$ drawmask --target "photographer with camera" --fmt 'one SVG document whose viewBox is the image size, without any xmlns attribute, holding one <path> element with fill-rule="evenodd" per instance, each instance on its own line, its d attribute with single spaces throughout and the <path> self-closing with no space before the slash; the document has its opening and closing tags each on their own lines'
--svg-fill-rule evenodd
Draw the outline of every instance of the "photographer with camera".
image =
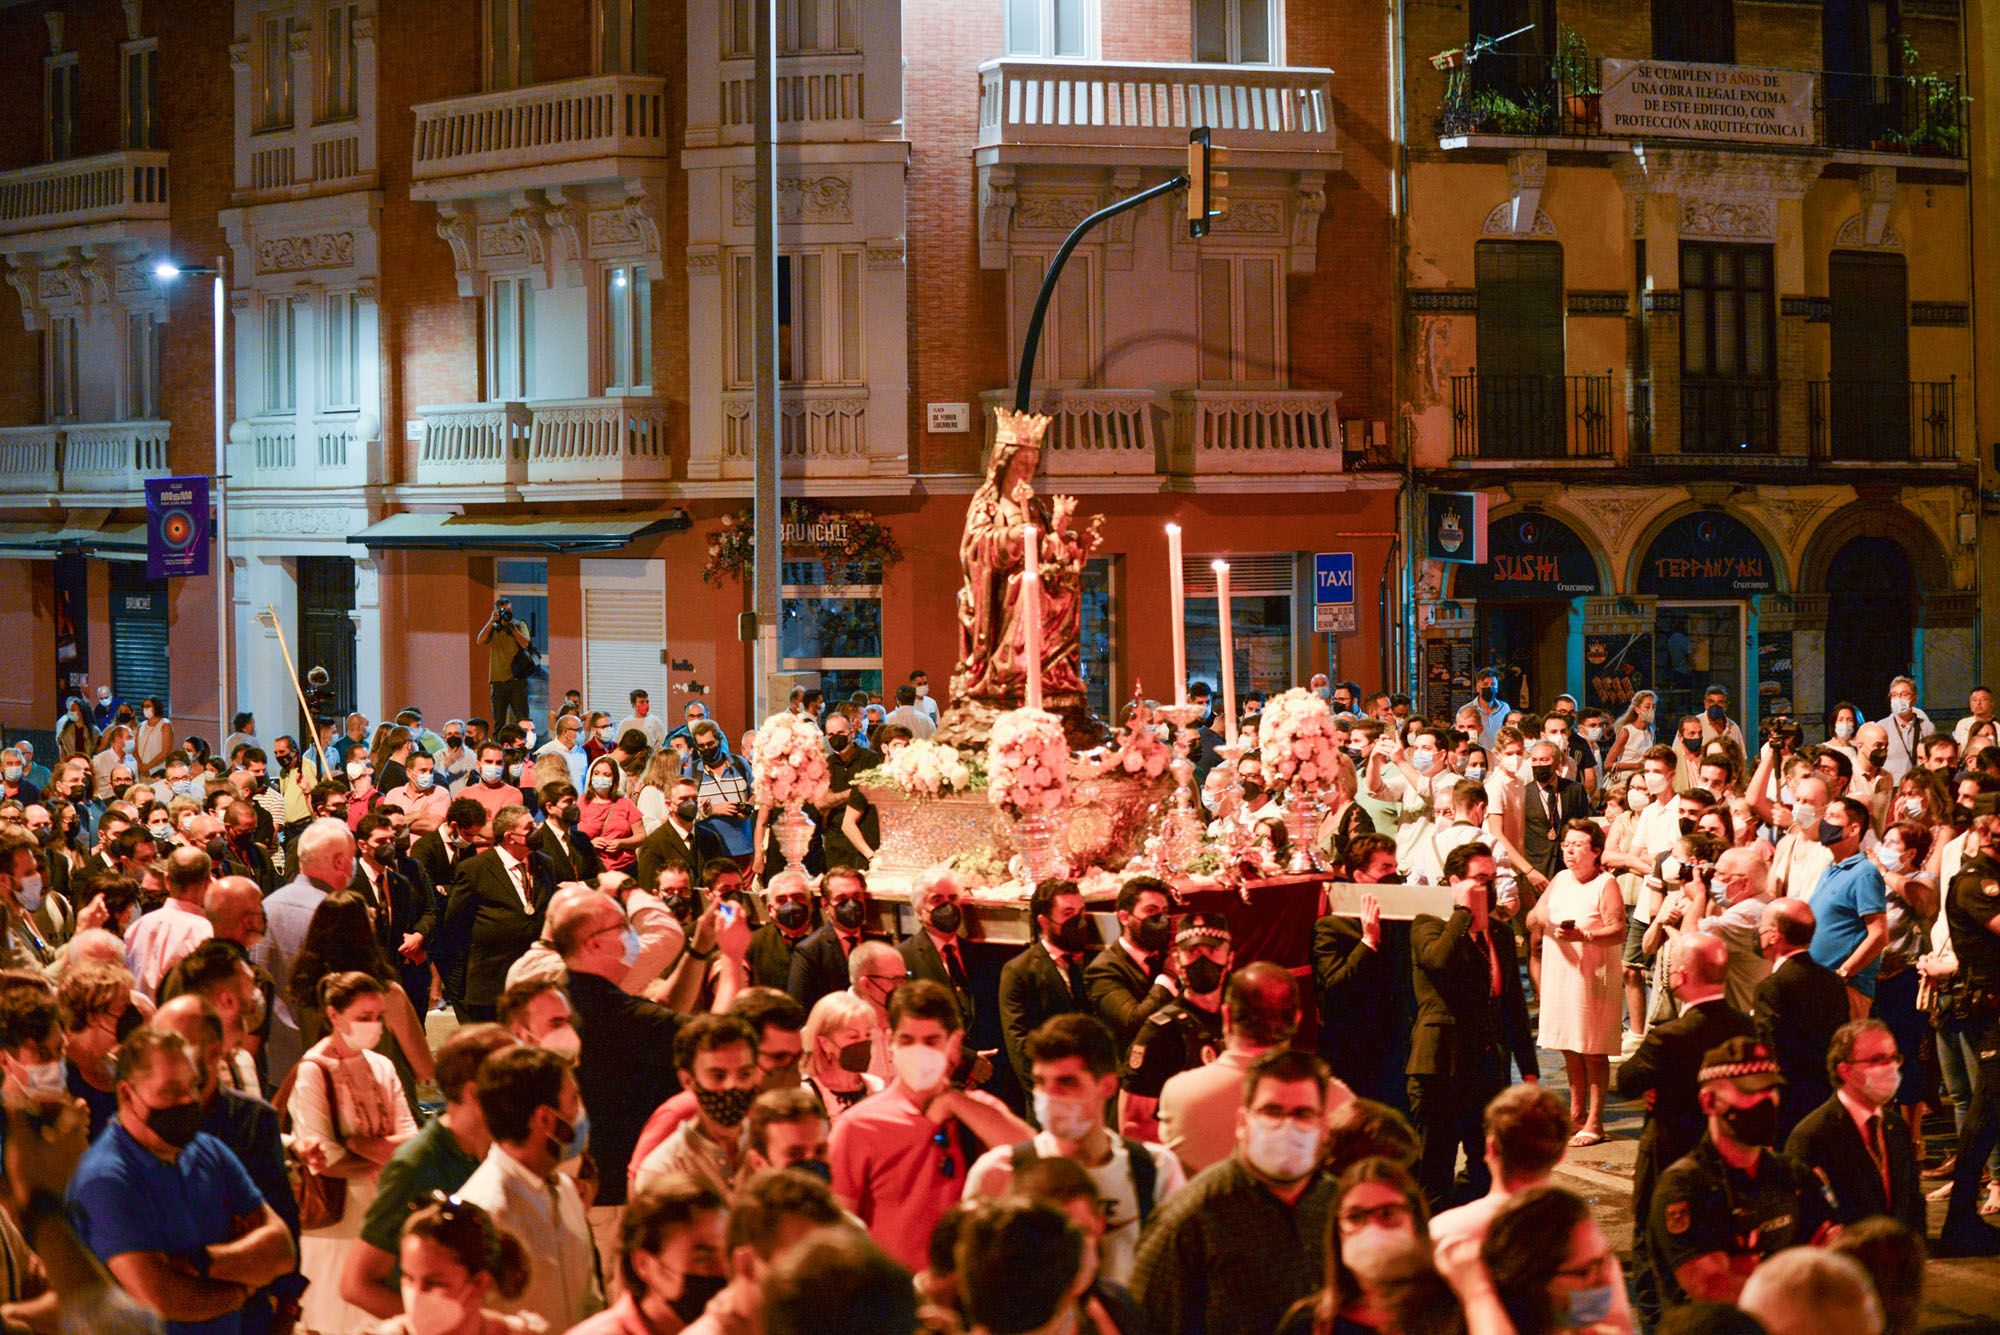
<svg viewBox="0 0 2000 1335">
<path fill-rule="evenodd" d="M 524 652 L 532 669 L 533 648 L 529 632 L 515 619 L 510 599 L 502 596 L 495 599 L 491 616 L 477 633 L 476 643 L 488 646 L 488 672 L 490 705 L 494 728 L 527 719 L 527 674 L 519 670 Z"/>
</svg>

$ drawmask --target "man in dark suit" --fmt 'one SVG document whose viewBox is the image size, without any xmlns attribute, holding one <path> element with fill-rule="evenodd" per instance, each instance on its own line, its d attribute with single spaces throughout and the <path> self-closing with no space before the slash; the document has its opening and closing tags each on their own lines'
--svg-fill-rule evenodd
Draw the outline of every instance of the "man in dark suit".
<svg viewBox="0 0 2000 1335">
<path fill-rule="evenodd" d="M 1567 822 L 1592 816 L 1590 798 L 1582 783 L 1562 777 L 1563 751 L 1558 744 L 1545 738 L 1534 743 L 1528 753 L 1532 781 L 1525 788 L 1522 800 L 1524 823 L 1522 854 L 1544 876 L 1553 877 L 1563 866 L 1560 853 L 1561 833 Z"/>
<path fill-rule="evenodd" d="M 933 868 L 919 874 L 912 886 L 912 899 L 920 928 L 896 947 L 910 976 L 938 983 L 954 993 L 966 1032 L 971 1033 L 976 1008 L 965 963 L 962 938 L 964 890 L 955 874 L 945 868 Z"/>
<path fill-rule="evenodd" d="M 1826 1066 L 1839 1084 L 1834 1094 L 1798 1122 L 1785 1145 L 1786 1153 L 1812 1169 L 1833 1197 L 1836 1220 L 1845 1225 L 1873 1215 L 1890 1215 L 1921 1236 L 1927 1231 L 1926 1209 L 1909 1128 L 1894 1104 L 1901 1076 L 1901 1056 L 1891 1030 L 1881 1020 L 1868 1019 L 1846 1023 L 1837 1030 L 1827 1051 Z"/>
<path fill-rule="evenodd" d="M 493 847 L 465 862 L 450 897 L 440 931 L 451 953 L 465 958 L 463 1001 L 458 1006 L 461 1022 L 495 1020 L 507 969 L 539 935 L 547 903 L 556 888 L 547 859 L 527 846 L 534 824 L 524 805 L 503 806 L 492 818 Z"/>
<path fill-rule="evenodd" d="M 1847 986 L 1838 974 L 1812 959 L 1807 951 L 1817 927 L 1813 911 L 1803 900 L 1781 897 L 1764 908 L 1758 930 L 1760 949 L 1771 962 L 1771 970 L 1755 989 L 1753 1006 L 1757 1034 L 1773 1051 L 1787 1082 L 1780 1095 L 1780 1136 L 1784 1136 L 1832 1094 L 1825 1061 L 1833 1035 L 1850 1017 Z"/>
<path fill-rule="evenodd" d="M 879 936 L 869 931 L 871 908 L 864 874 L 854 867 L 832 868 L 823 876 L 822 887 L 825 920 L 822 926 L 801 941 L 793 955 L 786 989 L 808 1012 L 823 995 L 849 987 L 848 957 L 863 940 Z"/>
<path fill-rule="evenodd" d="M 1087 956 L 1094 942 L 1081 891 L 1074 881 L 1052 878 L 1038 883 L 1030 899 L 1030 920 L 1037 936 L 1027 949 L 1008 961 L 1002 969 L 998 996 L 1003 1046 L 1010 1066 L 1025 1088 L 1030 1067 L 1026 1051 L 1027 1037 L 1053 1015 L 1089 1011 L 1085 971 Z"/>
<path fill-rule="evenodd" d="M 427 1011 L 430 998 L 430 967 L 423 952 L 421 934 L 415 929 L 429 907 L 415 885 L 396 865 L 398 861 L 394 840 L 394 827 L 388 815 L 379 810 L 364 815 L 354 830 L 359 845 L 355 871 L 349 887 L 364 896 L 373 908 L 377 939 L 387 957 L 396 962 L 399 979 L 419 1017 Z"/>
<path fill-rule="evenodd" d="M 463 1001 L 466 960 L 462 951 L 454 952 L 442 933 L 444 915 L 465 863 L 482 851 L 490 841 L 488 810 L 479 802 L 466 796 L 453 799 L 444 822 L 438 829 L 420 838 L 411 846 L 410 859 L 430 887 L 428 910 L 414 929 L 423 937 L 423 949 L 438 971 L 442 999 L 456 1007 Z"/>
<path fill-rule="evenodd" d="M 1731 1039 L 1755 1036 L 1751 1020 L 1728 1006 L 1724 995 L 1728 963 L 1727 947 L 1719 937 L 1701 933 L 1684 933 L 1677 941 L 1669 983 L 1682 1010 L 1674 1019 L 1649 1027 L 1642 1042 L 1617 1070 L 1615 1092 L 1624 1099 L 1645 1098 L 1648 1110 L 1638 1149 L 1634 1187 L 1635 1218 L 1649 1218 L 1654 1187 L 1660 1172 L 1693 1150 L 1707 1128 L 1707 1116 L 1700 1107 L 1698 1077 L 1704 1053 Z"/>
<path fill-rule="evenodd" d="M 1085 980 L 1091 1011 L 1112 1030 L 1121 1059 L 1146 1020 L 1175 997 L 1179 988 L 1167 973 L 1167 955 L 1172 944 L 1171 891 L 1164 881 L 1149 875 L 1130 878 L 1121 889 L 1115 909 L 1121 932 L 1117 940 L 1104 948 L 1086 967 Z"/>
<path fill-rule="evenodd" d="M 695 779 L 683 777 L 670 784 L 667 817 L 637 848 L 635 875 L 642 887 L 651 890 L 656 888 L 659 868 L 669 862 L 678 861 L 690 868 L 697 886 L 706 885 L 703 873 L 709 862 L 728 857 L 723 841 L 713 829 L 699 824 L 698 785 Z"/>
<path fill-rule="evenodd" d="M 1415 917 L 1411 931 L 1417 1022 L 1408 1065 L 1412 1117 L 1420 1134 L 1419 1179 L 1435 1212 L 1453 1203 L 1453 1176 L 1459 1148 L 1466 1149 L 1468 1183 L 1473 1195 L 1484 1195 L 1491 1183 L 1484 1157 L 1483 1110 L 1506 1085 L 1510 1058 L 1530 1073 L 1537 1068 L 1511 929 L 1492 924 L 1489 916 L 1495 867 L 1490 848 L 1475 841 L 1451 850 L 1442 870 L 1453 891 L 1454 912 L 1448 920 L 1425 914 Z"/>
<path fill-rule="evenodd" d="M 767 881 L 764 890 L 766 921 L 752 932 L 745 959 L 750 985 L 785 990 L 789 985 L 792 960 L 798 947 L 813 930 L 810 882 L 800 873 L 778 872 Z M 726 865 L 731 873 L 738 871 L 732 861 Z M 681 865 L 668 862 L 669 868 Z"/>
<path fill-rule="evenodd" d="M 1319 1052 L 1332 1071 L 1359 1096 L 1401 1107 L 1407 1099 L 1406 1068 L 1414 1013 L 1410 988 L 1396 985 L 1399 977 L 1411 977 L 1408 924 L 1399 924 L 1392 935 L 1385 929 L 1376 899 L 1364 897 L 1359 918 L 1328 913 L 1316 922 L 1311 953 L 1320 1024 Z M 1369 831 L 1350 840 L 1346 857 L 1346 879 L 1359 884 L 1377 884 L 1397 879 L 1397 852 L 1394 839 Z"/>
<path fill-rule="evenodd" d="M 574 823 L 578 805 L 578 792 L 571 783 L 559 780 L 542 785 L 536 794 L 546 820 L 530 838 L 530 847 L 548 859 L 556 883 L 585 882 L 593 885 L 602 870 L 601 858 L 593 843 L 577 830 Z M 644 889 L 654 889 L 654 882 L 645 882 Z"/>
</svg>

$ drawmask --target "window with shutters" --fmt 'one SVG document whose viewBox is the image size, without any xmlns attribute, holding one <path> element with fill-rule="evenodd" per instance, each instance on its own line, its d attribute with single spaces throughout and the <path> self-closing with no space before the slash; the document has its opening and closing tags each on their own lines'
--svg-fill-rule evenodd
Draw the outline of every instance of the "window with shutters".
<svg viewBox="0 0 2000 1335">
<path fill-rule="evenodd" d="M 1190 681 L 1206 681 L 1219 695 L 1221 662 L 1217 589 L 1212 563 L 1217 558 L 1229 561 L 1235 689 L 1239 698 L 1252 689 L 1274 694 L 1289 689 L 1296 680 L 1294 660 L 1297 554 L 1246 555 L 1230 553 L 1184 557 L 1183 569 L 1187 616 L 1187 658 Z"/>
<path fill-rule="evenodd" d="M 121 698 L 136 702 L 149 697 L 159 700 L 170 716 L 168 648 L 168 593 L 166 580 L 147 580 L 143 562 L 110 562 L 108 599 L 112 657 L 111 672 L 113 691 Z"/>
<path fill-rule="evenodd" d="M 778 0 L 776 23 L 777 47 L 780 55 L 850 52 L 860 50 L 859 21 L 859 0 Z M 755 0 L 724 0 L 721 29 L 721 55 L 725 58 L 743 58 L 754 54 L 754 16 L 760 7 Z"/>
<path fill-rule="evenodd" d="M 1195 61 L 1235 64 L 1282 64 L 1282 0 L 1194 0 L 1193 13 L 1194 57 Z"/>
<path fill-rule="evenodd" d="M 322 10 L 320 63 L 321 79 L 321 121 L 332 121 L 350 118 L 357 114 L 358 90 L 358 45 L 355 31 L 359 8 L 358 0 L 327 0 Z"/>
<path fill-rule="evenodd" d="M 860 247 L 824 247 L 786 252 L 778 257 L 777 299 L 779 370 L 782 383 L 802 385 L 854 385 L 864 381 L 861 292 L 862 253 Z M 732 312 L 729 334 L 730 388 L 750 388 L 754 381 L 756 293 L 754 256 L 739 252 L 731 256 L 728 298 Z"/>
<path fill-rule="evenodd" d="M 1268 255 L 1202 256 L 1199 271 L 1200 333 L 1200 379 L 1205 387 L 1279 387 L 1284 343 L 1285 305 L 1277 258 Z"/>
<path fill-rule="evenodd" d="M 1560 245 L 1545 242 L 1481 241 L 1475 248 L 1477 356 L 1476 397 L 1478 454 L 1485 458 L 1560 458 L 1568 452 L 1564 426 L 1564 327 L 1563 254 Z"/>
<path fill-rule="evenodd" d="M 78 322 L 73 316 L 50 315 L 43 336 L 44 402 L 47 422 L 64 423 L 76 421 L 79 413 Z"/>
<path fill-rule="evenodd" d="M 1733 0 L 1652 0 L 1652 51 L 1654 59 L 1732 65 L 1737 60 Z"/>
<path fill-rule="evenodd" d="M 66 52 L 44 58 L 44 147 L 47 160 L 53 162 L 66 160 L 76 155 L 77 116 L 79 92 L 79 69 L 77 52 Z"/>
<path fill-rule="evenodd" d="M 605 270 L 602 297 L 605 389 L 613 393 L 649 393 L 652 379 L 652 324 L 650 276 L 644 265 L 614 265 Z"/>
<path fill-rule="evenodd" d="M 147 312 L 127 316 L 126 358 L 123 415 L 126 420 L 148 420 L 160 417 L 161 327 Z"/>
<path fill-rule="evenodd" d="M 1101 362 L 1097 254 L 1081 249 L 1070 256 L 1054 289 L 1042 326 L 1034 376 L 1036 386 L 1071 387 L 1097 384 Z M 1015 248 L 1010 262 L 1010 348 L 1021 348 L 1034 309 L 1049 257 Z"/>
<path fill-rule="evenodd" d="M 596 0 L 593 5 L 596 69 L 601 74 L 644 72 L 646 47 L 646 0 Z"/>
<path fill-rule="evenodd" d="M 532 36 L 531 0 L 484 0 L 484 68 L 487 91 L 498 91 L 520 87 L 533 82 L 531 66 Z"/>
<path fill-rule="evenodd" d="M 158 53 L 156 39 L 145 39 L 120 45 L 123 79 L 121 85 L 122 144 L 129 149 L 150 149 L 158 147 Z"/>
<path fill-rule="evenodd" d="M 1087 59 L 1096 59 L 1098 44 L 1098 16 L 1096 0 L 1000 0 L 1005 8 L 1005 48 L 1008 55 Z"/>
<path fill-rule="evenodd" d="M 531 396 L 534 328 L 533 294 L 527 277 L 496 277 L 490 281 L 485 309 L 485 324 L 487 397 L 489 401 L 519 400 Z"/>
<path fill-rule="evenodd" d="M 1118 718 L 1113 699 L 1115 684 L 1122 681 L 1118 647 L 1119 623 L 1118 604 L 1124 581 L 1122 557 L 1096 557 L 1085 563 L 1080 590 L 1080 663 L 1086 696 L 1098 717 L 1109 721 Z"/>
<path fill-rule="evenodd" d="M 259 22 L 257 43 L 253 63 L 256 114 L 254 129 L 259 132 L 287 128 L 293 124 L 293 86 L 290 44 L 294 25 L 290 15 L 274 14 L 264 16 Z"/>
<path fill-rule="evenodd" d="M 1773 250 L 1771 246 L 1683 241 L 1680 246 L 1682 297 L 1682 449 L 1683 453 L 1729 454 L 1773 452 L 1776 447 L 1775 295 L 1773 288 Z"/>
<path fill-rule="evenodd" d="M 361 301 L 357 291 L 327 292 L 323 302 L 323 317 L 320 333 L 324 357 L 324 371 L 321 389 L 324 408 L 333 412 L 357 409 L 360 403 L 361 329 Z"/>
<path fill-rule="evenodd" d="M 611 707 L 627 700 L 632 690 L 643 688 L 655 702 L 669 699 L 664 648 L 666 641 L 664 563 L 655 560 L 593 559 L 580 562 L 579 580 L 583 606 L 584 665 L 583 698 L 593 707 Z"/>
<path fill-rule="evenodd" d="M 1831 361 L 1824 407 L 1815 402 L 1814 415 L 1827 414 L 1831 458 L 1891 460 L 1908 457 L 1911 445 L 1911 395 L 1908 326 L 1908 280 L 1904 256 L 1885 252 L 1834 251 L 1829 258 Z M 1812 387 L 1817 398 L 1823 387 Z"/>
<path fill-rule="evenodd" d="M 261 315 L 262 321 L 264 369 L 264 395 L 263 410 L 265 414 L 282 414 L 296 411 L 297 368 L 295 359 L 300 299 L 287 295 L 268 295 L 263 299 Z"/>
<path fill-rule="evenodd" d="M 875 565 L 829 568 L 821 560 L 800 558 L 782 561 L 782 605 L 779 640 L 782 664 L 786 671 L 818 671 L 827 699 L 843 699 L 854 690 L 880 691 L 882 686 L 882 631 L 881 568 Z"/>
</svg>

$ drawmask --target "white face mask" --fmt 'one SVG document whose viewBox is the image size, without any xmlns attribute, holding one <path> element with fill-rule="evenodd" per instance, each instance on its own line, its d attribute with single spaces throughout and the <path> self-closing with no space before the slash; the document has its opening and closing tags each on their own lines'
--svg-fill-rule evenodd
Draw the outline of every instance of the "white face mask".
<svg viewBox="0 0 2000 1335">
<path fill-rule="evenodd" d="M 1920 818 L 1924 812 L 1924 800 L 1919 797 L 1907 797 L 1898 800 L 1898 811 L 1906 819 L 1914 820 Z"/>
<path fill-rule="evenodd" d="M 1820 813 L 1812 803 L 1800 801 L 1793 804 L 1791 810 L 1794 827 L 1811 832 L 1816 829 Z"/>
<path fill-rule="evenodd" d="M 908 1090 L 921 1093 L 933 1090 L 943 1081 L 949 1061 L 944 1049 L 915 1044 L 892 1047 L 891 1062 L 897 1077 Z"/>
<path fill-rule="evenodd" d="M 1891 714 L 1899 718 L 1911 712 L 1913 708 L 1913 700 L 1903 697 L 1891 697 L 1889 702 Z"/>
<path fill-rule="evenodd" d="M 1850 719 L 1844 719 L 1837 722 L 1834 727 L 1834 731 L 1836 738 L 1843 740 L 1851 739 L 1856 731 L 1856 723 Z"/>
<path fill-rule="evenodd" d="M 1079 1142 L 1100 1123 L 1102 1105 L 1086 1099 L 1052 1096 L 1038 1089 L 1031 1095 L 1036 1122 L 1062 1141 Z"/>
<path fill-rule="evenodd" d="M 1644 787 L 1647 792 L 1655 797 L 1663 795 L 1669 787 L 1669 777 L 1658 773 L 1654 772 L 1644 775 Z"/>
<path fill-rule="evenodd" d="M 466 1314 L 459 1302 L 448 1294 L 437 1290 L 419 1290 L 407 1280 L 400 1285 L 406 1323 L 412 1335 L 446 1335 L 464 1325 Z"/>
<path fill-rule="evenodd" d="M 359 1021 L 349 1024 L 344 1032 L 344 1037 L 349 1046 L 362 1050 L 372 1050 L 381 1042 L 385 1027 L 382 1021 Z"/>
<path fill-rule="evenodd" d="M 915 692 L 918 698 L 921 699 L 928 697 L 929 689 L 927 684 L 915 686 Z"/>
<path fill-rule="evenodd" d="M 1318 1126 L 1299 1126 L 1287 1119 L 1275 1127 L 1267 1126 L 1261 1118 L 1251 1117 L 1247 1119 L 1245 1152 L 1251 1166 L 1266 1177 L 1279 1182 L 1297 1181 L 1311 1173 L 1319 1157 L 1321 1135 Z"/>
<path fill-rule="evenodd" d="M 1651 804 L 1651 796 L 1646 790 L 1644 786 L 1639 786 L 1628 789 L 1627 804 L 1629 810 L 1635 813 L 1642 811 Z"/>
<path fill-rule="evenodd" d="M 1365 1284 L 1377 1283 L 1385 1274 L 1389 1263 L 1408 1249 L 1414 1241 L 1414 1232 L 1372 1225 L 1343 1238 L 1340 1244 L 1342 1262 Z"/>
<path fill-rule="evenodd" d="M 1894 1099 L 1900 1084 L 1900 1069 L 1898 1065 L 1879 1065 L 1866 1068 L 1859 1080 L 1862 1091 L 1869 1100 L 1879 1106 L 1888 1104 Z"/>
<path fill-rule="evenodd" d="M 580 1033 L 572 1026 L 563 1026 L 548 1033 L 537 1044 L 540 1048 L 567 1056 L 573 1059 L 579 1055 L 581 1046 Z"/>
<path fill-rule="evenodd" d="M 67 1101 L 68 1097 L 65 1065 L 62 1060 L 52 1062 L 23 1065 L 21 1082 L 24 1089 L 31 1098 L 41 1102 Z"/>
<path fill-rule="evenodd" d="M 1905 851 L 1899 847 L 1888 847 L 1878 846 L 1876 854 L 1883 868 L 1891 872 L 1900 872 L 1903 867 Z"/>
</svg>

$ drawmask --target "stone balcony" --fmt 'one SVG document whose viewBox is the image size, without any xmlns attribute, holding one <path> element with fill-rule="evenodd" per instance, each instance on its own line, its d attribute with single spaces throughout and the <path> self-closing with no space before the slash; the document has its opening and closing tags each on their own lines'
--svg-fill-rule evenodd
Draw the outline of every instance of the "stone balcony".
<svg viewBox="0 0 2000 1335">
<path fill-rule="evenodd" d="M 780 57 L 775 90 L 779 139 L 792 142 L 846 143 L 875 136 L 864 129 L 863 96 L 865 56 L 860 51 L 814 53 Z M 754 63 L 746 58 L 720 61 L 719 120 L 716 142 L 725 145 L 751 144 L 754 130 Z"/>
<path fill-rule="evenodd" d="M 314 417 L 285 415 L 238 420 L 231 429 L 228 458 L 232 487 L 245 489 L 303 489 L 359 488 L 381 480 L 375 462 L 379 424 L 355 412 Z"/>
<path fill-rule="evenodd" d="M 655 398 L 604 397 L 569 400 L 533 400 L 419 407 L 423 430 L 411 482 L 416 485 L 456 487 L 537 485 L 555 487 L 669 479 L 672 471 L 668 437 L 669 401 Z"/>
<path fill-rule="evenodd" d="M 168 153 L 161 151 L 120 150 L 110 153 L 0 172 L 0 255 L 127 241 L 149 241 L 164 244 L 168 235 L 169 203 Z"/>
<path fill-rule="evenodd" d="M 1126 485 L 1256 490 L 1338 475 L 1343 471 L 1343 446 L 1338 411 L 1338 391 L 1192 389 L 1169 392 L 1138 389 L 1056 389 L 1036 392 L 1033 407 L 1053 418 L 1045 438 L 1041 469 L 1047 477 L 1069 483 L 1082 482 L 1093 490 L 1117 490 Z M 992 446 L 994 408 L 1013 405 L 1011 389 L 983 393 L 988 449 Z"/>
<path fill-rule="evenodd" d="M 604 75 L 442 100 L 415 106 L 411 196 L 417 200 L 441 200 L 622 179 L 663 173 L 672 155 L 666 82 L 659 76 Z"/>
<path fill-rule="evenodd" d="M 131 421 L 0 428 L 0 496 L 59 496 L 70 502 L 96 497 L 113 504 L 133 503 L 146 478 L 168 474 L 167 448 L 171 424 L 160 420 Z"/>
<path fill-rule="evenodd" d="M 837 386 L 786 387 L 780 397 L 780 468 L 784 476 L 806 478 L 864 477 L 870 475 L 868 386 Z M 747 391 L 734 391 L 723 395 L 723 425 L 719 476 L 724 479 L 752 479 L 755 469 L 754 395 Z"/>
</svg>

